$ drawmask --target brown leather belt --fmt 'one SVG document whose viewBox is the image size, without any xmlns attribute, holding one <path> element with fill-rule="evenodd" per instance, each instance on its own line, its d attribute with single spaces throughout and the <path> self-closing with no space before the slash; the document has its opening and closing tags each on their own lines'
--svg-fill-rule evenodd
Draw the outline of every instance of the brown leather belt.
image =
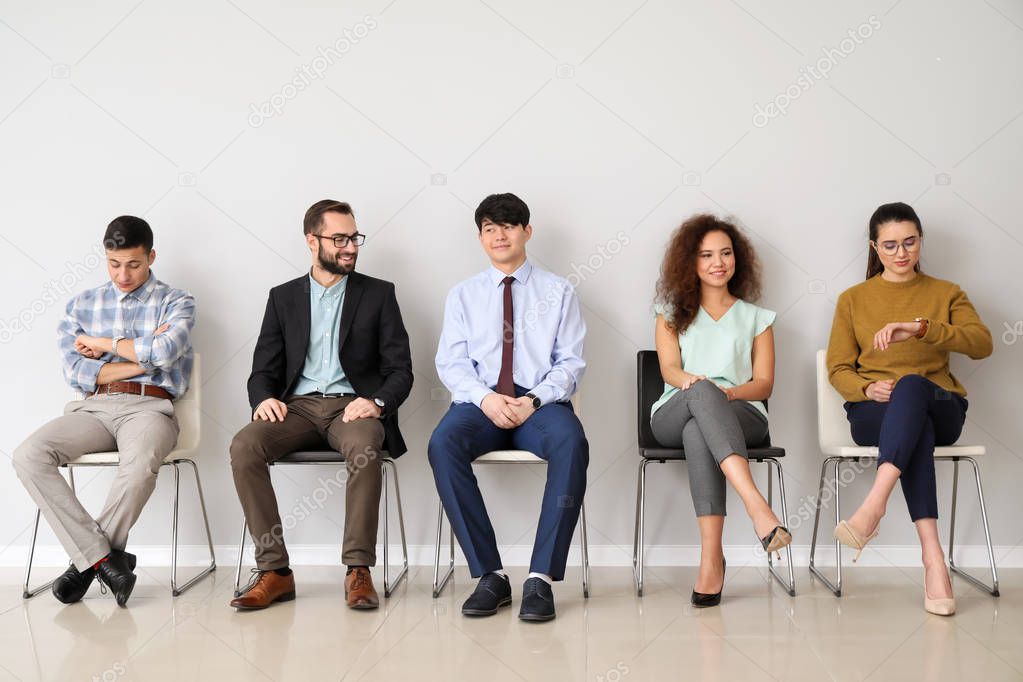
<svg viewBox="0 0 1023 682">
<path fill-rule="evenodd" d="M 97 395 L 102 395 L 124 393 L 138 395 L 145 397 L 155 397 L 170 400 L 174 399 L 172 394 L 160 387 L 136 382 L 117 381 L 97 386 L 97 390 L 93 393 L 88 394 L 87 397 L 91 397 Z"/>
</svg>

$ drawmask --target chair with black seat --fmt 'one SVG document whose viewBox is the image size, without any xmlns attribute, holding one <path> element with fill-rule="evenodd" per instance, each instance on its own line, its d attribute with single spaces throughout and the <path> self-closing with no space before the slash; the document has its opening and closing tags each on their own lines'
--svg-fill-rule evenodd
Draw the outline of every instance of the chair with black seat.
<svg viewBox="0 0 1023 682">
<path fill-rule="evenodd" d="M 637 355 L 637 418 L 638 450 L 641 460 L 639 465 L 633 558 L 634 578 L 637 595 L 643 596 L 643 584 L 646 478 L 646 468 L 650 463 L 685 462 L 685 453 L 682 448 L 665 448 L 655 439 L 650 426 L 650 409 L 663 393 L 665 383 L 662 377 L 656 350 L 640 350 Z M 767 502 L 773 507 L 773 472 L 777 471 L 782 523 L 787 517 L 783 471 L 779 458 L 785 457 L 785 449 L 771 445 L 769 436 L 761 446 L 748 448 L 748 461 L 768 464 Z M 795 587 L 791 545 L 785 547 L 788 566 L 788 581 L 778 573 L 771 553 L 767 553 L 768 568 L 771 575 L 791 596 L 795 596 Z"/>
<path fill-rule="evenodd" d="M 380 450 L 383 499 L 383 519 L 382 548 L 384 597 L 389 598 L 399 584 L 408 576 L 408 553 L 396 463 L 386 450 Z M 392 581 L 389 576 L 390 567 L 389 558 L 389 519 L 390 497 L 388 480 L 392 474 L 402 550 L 402 567 Z M 309 466 L 314 465 L 345 465 L 344 457 L 335 450 L 319 450 L 315 451 L 295 451 L 269 464 L 270 466 L 293 465 Z M 241 596 L 241 576 L 246 536 L 248 532 L 247 521 L 243 518 L 238 554 L 234 591 L 236 597 Z"/>
</svg>

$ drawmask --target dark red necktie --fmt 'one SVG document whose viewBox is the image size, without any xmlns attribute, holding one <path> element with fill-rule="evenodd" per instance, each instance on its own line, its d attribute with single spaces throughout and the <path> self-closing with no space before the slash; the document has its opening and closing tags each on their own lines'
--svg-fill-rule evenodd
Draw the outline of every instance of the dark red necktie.
<svg viewBox="0 0 1023 682">
<path fill-rule="evenodd" d="M 512 292 L 512 284 L 516 279 L 510 276 L 503 279 L 504 288 L 503 295 L 502 355 L 502 362 L 497 385 L 495 392 L 513 397 L 515 396 L 512 366 L 514 334 Z"/>
</svg>

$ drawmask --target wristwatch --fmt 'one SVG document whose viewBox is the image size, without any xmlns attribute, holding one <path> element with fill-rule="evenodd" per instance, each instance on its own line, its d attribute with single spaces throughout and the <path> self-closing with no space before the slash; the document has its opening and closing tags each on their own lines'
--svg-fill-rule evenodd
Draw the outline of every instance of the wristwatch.
<svg viewBox="0 0 1023 682">
<path fill-rule="evenodd" d="M 118 343 L 126 338 L 122 336 L 114 336 L 112 339 L 112 352 L 116 357 L 121 357 L 117 350 Z"/>
<path fill-rule="evenodd" d="M 377 397 L 373 399 L 374 403 L 383 411 L 385 406 L 385 403 L 381 398 Z"/>
<path fill-rule="evenodd" d="M 542 405 L 541 400 L 531 392 L 524 396 L 532 400 L 532 405 L 534 410 L 538 410 Z"/>
<path fill-rule="evenodd" d="M 929 321 L 925 318 L 918 317 L 914 319 L 914 322 L 920 323 L 920 328 L 915 335 L 916 338 L 921 339 L 925 336 L 928 330 L 929 325 Z"/>
</svg>

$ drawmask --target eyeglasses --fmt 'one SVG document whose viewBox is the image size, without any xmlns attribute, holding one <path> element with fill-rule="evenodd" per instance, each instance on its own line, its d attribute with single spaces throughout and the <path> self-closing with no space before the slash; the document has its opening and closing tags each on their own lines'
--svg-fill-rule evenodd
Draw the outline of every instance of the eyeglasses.
<svg viewBox="0 0 1023 682">
<path fill-rule="evenodd" d="M 330 239 L 335 247 L 340 248 L 347 247 L 350 241 L 356 246 L 360 246 L 365 242 L 366 236 L 360 233 L 356 233 L 352 235 L 337 234 L 339 235 L 311 235 L 319 239 Z"/>
<path fill-rule="evenodd" d="M 872 242 L 876 249 L 887 256 L 892 256 L 897 254 L 900 247 L 904 249 L 906 253 L 916 252 L 920 247 L 921 241 L 921 237 L 910 237 L 900 242 L 891 240 L 882 242 Z"/>
</svg>

